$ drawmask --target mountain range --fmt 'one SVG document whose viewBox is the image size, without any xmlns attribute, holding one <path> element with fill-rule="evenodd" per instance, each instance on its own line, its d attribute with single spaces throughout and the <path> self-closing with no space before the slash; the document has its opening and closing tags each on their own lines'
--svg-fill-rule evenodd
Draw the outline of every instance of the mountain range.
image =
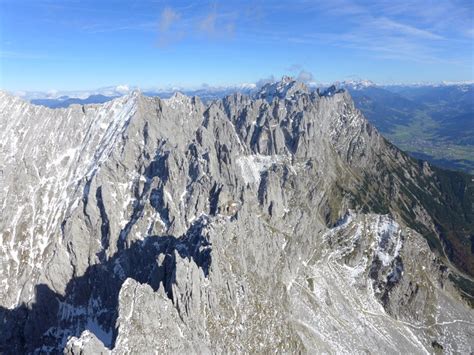
<svg viewBox="0 0 474 355">
<path fill-rule="evenodd" d="M 440 167 L 474 173 L 474 83 L 466 83 L 416 84 L 378 85 L 368 80 L 353 80 L 335 83 L 335 87 L 347 89 L 351 94 L 356 106 L 387 139 L 414 157 L 426 160 Z M 32 103 L 53 108 L 60 107 L 67 107 L 72 104 L 102 103 L 123 95 L 123 88 L 104 88 L 95 94 L 81 98 L 66 96 L 47 98 L 48 94 L 34 93 L 25 96 L 31 98 Z M 242 86 L 218 87 L 205 86 L 199 89 L 180 89 L 187 96 L 198 96 L 205 102 L 220 99 L 235 92 L 254 96 L 262 87 L 252 84 L 240 85 Z M 143 95 L 170 98 L 178 89 L 168 89 L 166 90 L 145 90 Z M 331 85 L 310 83 L 309 88 L 314 91 L 319 87 L 326 88 Z"/>
<path fill-rule="evenodd" d="M 356 106 L 363 101 L 374 113 L 379 108 L 354 93 L 358 90 L 372 90 L 370 85 L 348 91 L 341 86 L 314 91 L 302 83 L 285 76 L 280 82 L 268 83 L 250 94 L 236 93 L 208 100 L 177 93 L 168 98 L 151 97 L 137 91 L 100 104 L 73 105 L 54 109 L 36 105 L 1 91 L 0 96 L 0 170 L 2 218 L 0 228 L 0 353 L 64 353 L 68 354 L 176 352 L 183 353 L 271 352 L 338 353 L 471 353 L 474 348 L 474 175 L 443 169 L 412 157 L 385 139 Z M 393 90 L 392 95 L 407 96 L 404 107 L 414 100 L 408 95 L 421 95 L 428 106 L 431 95 Z M 402 116 L 386 130 L 405 124 Z"/>
</svg>

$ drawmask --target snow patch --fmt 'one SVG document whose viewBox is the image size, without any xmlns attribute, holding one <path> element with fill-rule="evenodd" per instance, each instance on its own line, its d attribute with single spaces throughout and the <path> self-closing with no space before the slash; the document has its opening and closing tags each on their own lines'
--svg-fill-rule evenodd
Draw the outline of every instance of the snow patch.
<svg viewBox="0 0 474 355">
<path fill-rule="evenodd" d="M 379 216 L 375 229 L 376 244 L 374 247 L 374 252 L 377 256 L 384 266 L 389 266 L 399 254 L 403 244 L 401 236 L 401 229 L 397 222 L 385 216 Z"/>
<path fill-rule="evenodd" d="M 273 165 L 280 164 L 285 160 L 285 156 L 281 155 L 266 156 L 258 154 L 254 155 L 242 156 L 237 159 L 237 163 L 241 170 L 242 176 L 245 182 L 249 184 L 254 184 L 259 185 L 261 177 L 261 173 L 267 170 L 273 166 Z"/>
</svg>

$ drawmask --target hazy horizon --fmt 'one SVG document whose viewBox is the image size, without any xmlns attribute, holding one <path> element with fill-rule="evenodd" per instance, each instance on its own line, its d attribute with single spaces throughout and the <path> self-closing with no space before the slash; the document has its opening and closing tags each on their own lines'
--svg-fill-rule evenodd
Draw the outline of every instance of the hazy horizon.
<svg viewBox="0 0 474 355">
<path fill-rule="evenodd" d="M 225 86 L 256 82 L 264 78 L 290 75 L 308 80 L 325 83 L 354 79 L 369 79 L 379 84 L 454 81 L 474 81 L 473 52 L 473 25 L 474 3 L 470 1 L 419 1 L 405 0 L 400 2 L 340 0 L 324 3 L 301 0 L 285 5 L 271 1 L 263 1 L 255 4 L 232 1 L 203 3 L 155 1 L 129 2 L 114 0 L 106 2 L 67 0 L 59 4 L 51 0 L 25 1 L 0 0 L 1 15 L 0 60 L 0 88 L 10 91 L 93 90 L 101 87 L 125 85 L 132 87 L 198 87 L 205 83 L 211 86 Z"/>
<path fill-rule="evenodd" d="M 90 96 L 99 95 L 114 97 L 128 94 L 136 90 L 146 93 L 152 94 L 157 93 L 187 92 L 200 91 L 206 92 L 232 90 L 248 90 L 257 89 L 268 83 L 278 82 L 282 78 L 270 77 L 261 79 L 253 83 L 240 83 L 215 86 L 204 83 L 200 85 L 192 86 L 165 86 L 143 87 L 125 84 L 80 90 L 25 90 L 9 90 L 0 88 L 13 95 L 23 97 L 27 99 L 56 99 L 63 96 L 73 98 L 80 98 L 84 99 Z M 394 83 L 377 83 L 368 79 L 357 79 L 339 80 L 332 82 L 310 82 L 303 80 L 297 76 L 292 76 L 297 81 L 302 81 L 313 89 L 318 88 L 324 88 L 333 85 L 346 84 L 351 83 L 355 84 L 365 82 L 369 85 L 381 87 L 402 86 L 410 87 L 464 85 L 474 85 L 474 81 L 464 81 L 452 82 L 446 81 L 432 82 Z"/>
</svg>

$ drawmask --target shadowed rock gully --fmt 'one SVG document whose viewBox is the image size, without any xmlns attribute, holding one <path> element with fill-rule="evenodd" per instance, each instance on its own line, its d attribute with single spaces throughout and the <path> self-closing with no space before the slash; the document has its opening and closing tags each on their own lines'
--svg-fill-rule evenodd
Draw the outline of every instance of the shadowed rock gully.
<svg viewBox="0 0 474 355">
<path fill-rule="evenodd" d="M 184 235 L 178 238 L 171 236 L 148 236 L 144 240 L 133 242 L 129 248 L 121 250 L 107 260 L 89 267 L 84 275 L 71 279 L 66 288 L 65 295 L 58 294 L 44 284 L 37 285 L 35 289 L 35 301 L 30 304 L 23 304 L 13 309 L 0 308 L 0 352 L 5 354 L 28 353 L 40 347 L 56 347 L 60 338 L 64 346 L 68 336 L 79 336 L 85 329 L 89 329 L 108 347 L 114 347 L 116 335 L 116 322 L 118 315 L 118 299 L 120 290 L 125 279 L 132 278 L 141 283 L 148 283 L 155 292 L 159 287 L 163 287 L 168 297 L 173 301 L 172 286 L 176 281 L 176 255 L 193 260 L 207 278 L 211 261 L 211 244 L 202 233 L 207 221 L 203 215 L 188 230 Z"/>
</svg>

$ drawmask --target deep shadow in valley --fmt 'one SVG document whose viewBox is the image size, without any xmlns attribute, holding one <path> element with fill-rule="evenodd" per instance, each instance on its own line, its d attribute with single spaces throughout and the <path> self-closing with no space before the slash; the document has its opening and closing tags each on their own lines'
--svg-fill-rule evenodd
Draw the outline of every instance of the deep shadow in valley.
<svg viewBox="0 0 474 355">
<path fill-rule="evenodd" d="M 35 302 L 31 304 L 22 304 L 13 310 L 0 307 L 0 353 L 7 354 L 29 353 L 43 346 L 45 350 L 49 347 L 54 348 L 65 343 L 68 336 L 78 336 L 87 328 L 109 347 L 113 347 L 116 339 L 116 323 L 118 315 L 118 299 L 121 286 L 126 278 L 132 278 L 139 282 L 148 284 L 156 291 L 159 287 L 163 287 L 168 297 L 173 300 L 172 286 L 176 281 L 176 257 L 192 259 L 207 277 L 211 261 L 211 245 L 203 234 L 203 229 L 206 223 L 205 219 L 201 218 L 194 223 L 184 235 L 178 238 L 171 236 L 148 236 L 144 240 L 133 242 L 127 249 L 122 249 L 109 259 L 89 267 L 83 276 L 71 279 L 66 288 L 64 297 L 43 284 L 37 285 L 35 291 Z"/>
</svg>

